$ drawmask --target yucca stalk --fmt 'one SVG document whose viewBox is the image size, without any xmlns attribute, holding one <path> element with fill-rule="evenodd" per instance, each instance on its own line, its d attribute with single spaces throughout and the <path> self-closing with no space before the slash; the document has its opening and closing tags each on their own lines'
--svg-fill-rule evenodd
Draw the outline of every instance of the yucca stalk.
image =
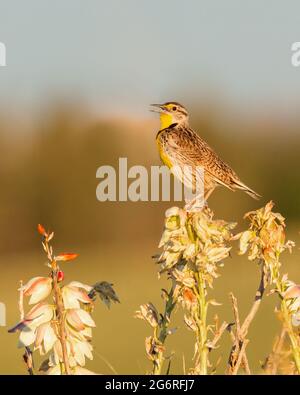
<svg viewBox="0 0 300 395">
<path fill-rule="evenodd" d="M 154 341 L 159 345 L 157 348 L 157 353 L 153 361 L 153 365 L 152 374 L 154 375 L 158 375 L 162 374 L 162 370 L 164 361 L 164 356 L 165 344 L 167 337 L 170 333 L 169 328 L 171 319 L 171 315 L 176 305 L 173 296 L 173 287 L 169 292 L 165 294 L 165 310 L 163 315 L 160 320 L 159 325 L 155 328 L 154 333 Z"/>
<path fill-rule="evenodd" d="M 135 318 L 139 318 L 148 322 L 153 329 L 153 335 L 146 338 L 145 341 L 145 346 L 148 359 L 152 362 L 152 367 L 151 374 L 156 375 L 161 375 L 165 359 L 165 345 L 168 335 L 172 334 L 177 328 L 170 329 L 171 315 L 176 305 L 176 301 L 174 298 L 174 290 L 173 285 L 168 293 L 164 288 L 162 291 L 162 297 L 165 303 L 163 314 L 159 314 L 155 306 L 151 303 L 143 304 L 135 314 Z"/>
<path fill-rule="evenodd" d="M 55 258 L 53 254 L 53 250 L 49 243 L 49 242 L 53 236 L 48 234 L 46 231 L 39 226 L 40 233 L 43 235 L 44 239 L 42 244 L 45 251 L 47 255 L 51 269 L 51 275 L 53 283 L 54 298 L 55 306 L 55 310 L 57 325 L 59 336 L 59 340 L 61 344 L 63 359 L 63 365 L 61 365 L 61 370 L 65 372 L 66 375 L 71 375 L 70 365 L 69 360 L 67 349 L 67 340 L 65 322 L 65 310 L 62 297 L 61 289 L 58 281 L 58 277 L 59 267 Z M 71 258 L 75 257 L 75 255 Z"/>
<path fill-rule="evenodd" d="M 250 228 L 236 236 L 240 241 L 240 254 L 245 254 L 248 250 L 248 259 L 253 261 L 257 259 L 260 263 L 262 271 L 262 278 L 261 282 L 263 291 L 268 286 L 273 287 L 271 293 L 275 292 L 280 296 L 281 302 L 280 317 L 288 334 L 290 341 L 294 359 L 298 372 L 300 372 L 300 355 L 299 340 L 294 331 L 291 320 L 291 316 L 293 312 L 291 305 L 286 299 L 286 292 L 290 283 L 285 276 L 281 277 L 280 272 L 281 264 L 280 260 L 281 253 L 287 250 L 291 251 L 291 249 L 295 244 L 291 241 L 286 241 L 285 236 L 285 218 L 279 213 L 273 213 L 274 203 L 271 201 L 262 208 L 248 213 L 244 216 L 250 221 Z"/>
<path fill-rule="evenodd" d="M 231 232 L 235 224 L 219 220 L 213 220 L 213 212 L 207 208 L 196 212 L 189 212 L 175 207 L 167 210 L 165 218 L 165 228 L 159 246 L 164 251 L 156 257 L 160 266 L 159 275 L 167 273 L 169 279 L 172 283 L 173 292 L 172 297 L 174 303 L 182 305 L 185 313 L 184 320 L 186 325 L 195 335 L 194 367 L 189 370 L 191 374 L 208 374 L 209 363 L 208 358 L 209 353 L 216 345 L 227 325 L 223 323 L 221 331 L 215 326 L 216 333 L 213 340 L 209 340 L 208 335 L 209 327 L 213 333 L 213 325 L 207 324 L 207 312 L 210 304 L 218 304 L 213 300 L 208 300 L 208 288 L 213 288 L 213 280 L 219 276 L 218 269 L 224 259 L 229 255 L 230 247 L 228 243 L 232 236 Z M 164 350 L 165 336 L 156 336 L 157 331 L 161 326 L 163 321 L 159 320 L 157 311 L 152 304 L 142 305 L 137 316 L 146 320 L 154 327 L 154 336 L 146 339 L 146 348 L 148 357 L 155 363 L 153 374 L 160 374 L 163 359 L 162 354 Z M 168 334 L 174 331 L 168 329 Z M 160 334 L 165 334 L 165 331 L 160 331 Z"/>
<path fill-rule="evenodd" d="M 198 356 L 195 365 L 196 370 L 202 375 L 207 375 L 208 359 L 208 354 L 209 350 L 207 345 L 208 341 L 207 336 L 207 316 L 208 304 L 206 300 L 205 287 L 205 282 L 202 273 L 198 273 L 197 280 L 198 285 L 198 289 L 194 289 L 197 296 L 198 304 L 198 309 L 196 319 L 197 326 L 198 328 L 196 338 L 197 338 L 197 342 Z"/>
</svg>

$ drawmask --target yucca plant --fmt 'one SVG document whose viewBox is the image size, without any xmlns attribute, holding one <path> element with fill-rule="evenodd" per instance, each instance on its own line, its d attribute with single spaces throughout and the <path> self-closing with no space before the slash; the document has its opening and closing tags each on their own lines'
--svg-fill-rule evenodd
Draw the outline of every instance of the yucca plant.
<svg viewBox="0 0 300 395">
<path fill-rule="evenodd" d="M 159 245 L 164 251 L 156 258 L 160 268 L 159 274 L 167 273 L 171 283 L 171 289 L 169 293 L 163 292 L 166 302 L 166 313 L 159 318 L 156 308 L 151 304 L 141 306 L 137 316 L 149 322 L 154 328 L 154 335 L 146 339 L 146 347 L 147 355 L 153 363 L 152 374 L 160 374 L 164 358 L 163 353 L 167 334 L 175 332 L 169 329 L 170 315 L 176 305 L 181 305 L 185 312 L 184 321 L 188 329 L 193 331 L 195 336 L 194 367 L 189 370 L 190 374 L 207 374 L 209 366 L 209 352 L 215 348 L 222 334 L 227 327 L 225 322 L 219 327 L 217 318 L 211 325 L 207 321 L 207 314 L 210 305 L 219 305 L 214 299 L 209 298 L 209 289 L 213 289 L 214 280 L 219 276 L 219 268 L 223 266 L 224 259 L 228 257 L 230 249 L 229 242 L 233 236 L 231 232 L 236 224 L 226 222 L 222 220 L 214 220 L 212 211 L 207 207 L 197 212 L 189 212 L 176 207 L 167 210 L 165 217 L 165 228 Z M 160 335 L 156 336 L 159 330 Z"/>
<path fill-rule="evenodd" d="M 64 253 L 55 255 L 50 243 L 54 236 L 53 232 L 47 232 L 42 225 L 38 225 L 38 230 L 42 237 L 42 245 L 47 257 L 47 265 L 50 270 L 49 276 L 34 277 L 24 285 L 21 281 L 19 300 L 20 322 L 8 331 L 12 333 L 19 332 L 18 348 L 25 348 L 24 358 L 29 374 L 65 375 L 77 375 L 96 374 L 85 368 L 86 358 L 93 359 L 92 334 L 92 330 L 96 325 L 91 315 L 94 308 L 95 297 L 98 294 L 108 307 L 111 301 L 120 302 L 110 283 L 104 282 L 99 282 L 92 286 L 76 281 L 64 284 L 64 273 L 60 267 L 65 262 L 75 259 L 78 255 L 73 253 Z M 35 369 L 33 358 L 33 351 L 38 351 L 45 359 L 39 368 Z M 33 306 L 28 312 L 24 314 L 24 301 L 25 297 L 30 297 L 28 304 Z"/>
</svg>

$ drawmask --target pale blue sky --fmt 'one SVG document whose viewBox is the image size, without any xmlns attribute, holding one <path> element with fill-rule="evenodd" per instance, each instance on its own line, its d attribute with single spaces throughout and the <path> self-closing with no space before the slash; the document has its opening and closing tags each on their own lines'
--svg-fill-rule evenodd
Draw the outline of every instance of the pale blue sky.
<svg viewBox="0 0 300 395">
<path fill-rule="evenodd" d="M 5 105 L 39 107 L 52 98 L 56 97 L 80 99 L 93 108 L 99 107 L 100 112 L 124 110 L 131 113 L 136 110 L 142 114 L 148 103 L 165 100 L 174 99 L 185 102 L 193 97 L 199 100 L 206 96 L 220 98 L 229 105 L 245 109 L 260 109 L 267 104 L 283 112 L 291 108 L 300 108 L 300 68 L 291 67 L 291 43 L 300 40 L 300 0 L 225 0 L 47 0 L 0 0 L 0 41 L 5 43 L 7 48 L 7 68 L 0 68 L 0 104 Z"/>
</svg>

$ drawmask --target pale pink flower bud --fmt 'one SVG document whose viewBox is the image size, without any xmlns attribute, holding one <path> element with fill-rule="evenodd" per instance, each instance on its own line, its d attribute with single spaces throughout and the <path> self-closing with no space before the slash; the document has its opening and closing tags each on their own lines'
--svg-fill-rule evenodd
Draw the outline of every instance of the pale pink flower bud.
<svg viewBox="0 0 300 395">
<path fill-rule="evenodd" d="M 86 326 L 91 327 L 95 327 L 96 325 L 89 313 L 81 309 L 69 309 L 66 315 L 66 318 L 69 324 L 75 328 L 76 330 L 80 331 L 84 330 Z"/>
<path fill-rule="evenodd" d="M 31 345 L 35 341 L 37 336 L 36 329 L 39 326 L 50 321 L 53 317 L 53 306 L 46 304 L 41 303 L 35 306 L 26 316 L 23 321 L 10 331 L 14 331 L 18 329 L 21 331 L 19 337 L 18 348 L 25 347 Z"/>
<path fill-rule="evenodd" d="M 63 287 L 62 290 L 62 294 L 63 298 L 64 306 L 67 309 L 79 309 L 80 307 L 80 302 L 85 303 L 92 303 L 92 301 L 87 294 L 86 291 L 82 290 L 75 286 L 71 285 L 72 283 L 68 285 Z"/>
<path fill-rule="evenodd" d="M 300 296 L 300 285 L 295 285 L 295 284 L 291 286 L 284 292 L 284 295 L 283 295 L 285 299 L 299 298 Z"/>
<path fill-rule="evenodd" d="M 81 283 L 82 282 L 77 281 L 73 281 L 68 284 L 68 285 L 74 287 L 80 288 L 86 290 L 88 292 L 90 292 L 91 291 L 93 287 L 89 285 Z"/>
<path fill-rule="evenodd" d="M 46 298 L 50 295 L 52 288 L 52 279 L 49 277 L 33 277 L 28 283 L 23 286 L 23 292 L 25 296 L 31 296 L 30 301 L 29 299 L 29 304 L 33 304 L 37 303 Z"/>
<path fill-rule="evenodd" d="M 79 254 L 71 253 L 62 253 L 55 257 L 55 260 L 58 261 L 69 261 L 75 259 L 78 255 Z"/>
<path fill-rule="evenodd" d="M 89 358 L 91 360 L 93 359 L 92 350 L 93 349 L 90 343 L 89 343 L 85 341 L 77 341 L 75 340 L 71 342 L 71 346 L 72 354 L 75 360 L 80 366 L 84 366 L 85 364 L 85 357 Z"/>
<path fill-rule="evenodd" d="M 28 326 L 35 328 L 40 325 L 51 320 L 53 317 L 54 310 L 54 306 L 41 302 L 36 305 L 25 315 L 24 319 L 20 322 L 14 327 L 8 330 L 9 334 L 17 331 L 18 330 L 22 330 Z"/>
<path fill-rule="evenodd" d="M 36 331 L 36 336 L 34 345 L 36 349 L 39 348 L 41 354 L 45 354 L 49 352 L 53 347 L 56 341 L 58 340 L 54 330 L 50 322 L 48 322 L 39 326 Z"/>
<path fill-rule="evenodd" d="M 54 306 L 46 303 L 39 303 L 33 307 L 26 315 L 24 320 L 27 321 L 31 321 L 34 325 L 36 327 L 41 324 L 50 321 L 53 317 L 54 310 Z"/>
</svg>

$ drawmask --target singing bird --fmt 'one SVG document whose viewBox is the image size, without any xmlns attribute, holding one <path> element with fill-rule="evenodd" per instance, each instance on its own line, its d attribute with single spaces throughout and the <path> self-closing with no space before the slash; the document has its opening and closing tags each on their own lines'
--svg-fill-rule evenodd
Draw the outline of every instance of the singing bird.
<svg viewBox="0 0 300 395">
<path fill-rule="evenodd" d="M 159 112 L 161 125 L 156 137 L 156 141 L 162 162 L 169 167 L 173 174 L 189 187 L 191 186 L 190 181 L 178 175 L 178 171 L 174 170 L 188 165 L 191 169 L 202 168 L 204 175 L 204 198 L 206 202 L 216 187 L 221 185 L 226 187 L 233 191 L 238 189 L 244 191 L 254 199 L 258 199 L 260 195 L 243 183 L 236 174 L 193 129 L 189 128 L 189 114 L 185 107 L 177 102 L 167 102 L 163 104 L 152 104 L 152 111 Z"/>
</svg>

